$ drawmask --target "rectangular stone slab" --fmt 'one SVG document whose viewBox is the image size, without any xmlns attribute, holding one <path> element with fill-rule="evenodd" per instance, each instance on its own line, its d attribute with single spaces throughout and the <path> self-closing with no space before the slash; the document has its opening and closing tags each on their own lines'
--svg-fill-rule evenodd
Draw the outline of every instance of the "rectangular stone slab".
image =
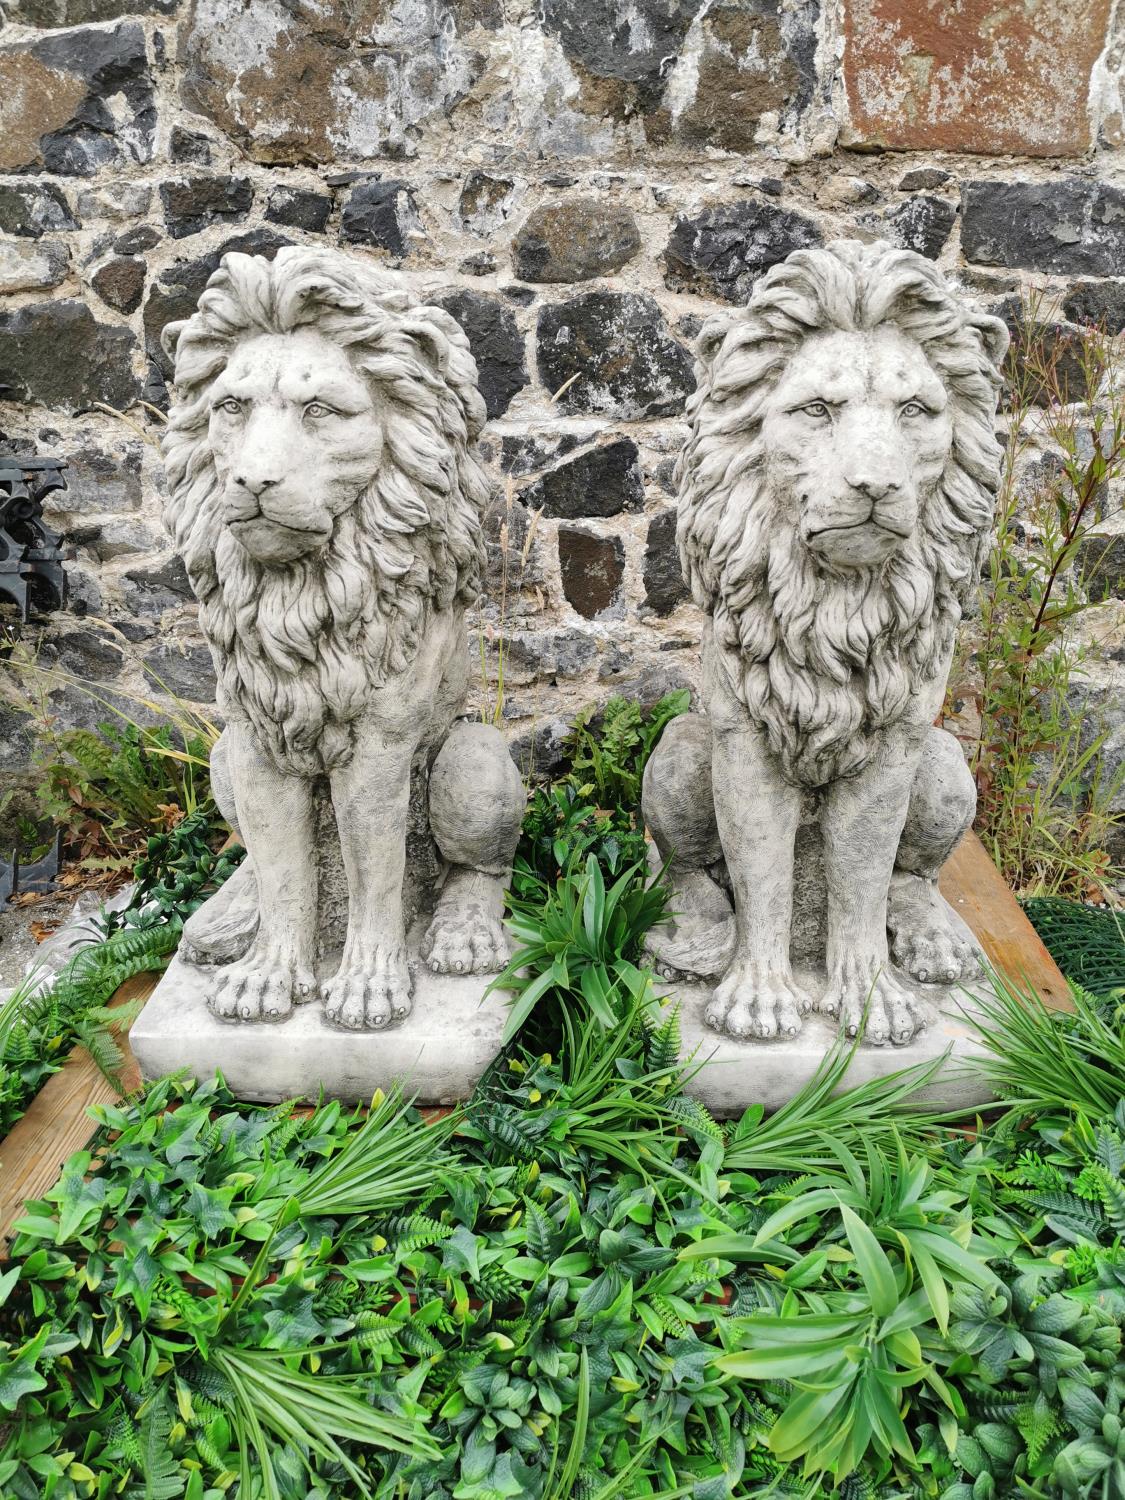
<svg viewBox="0 0 1125 1500">
<path fill-rule="evenodd" d="M 270 1102 L 315 1094 L 321 1085 L 330 1096 L 353 1102 L 367 1102 L 375 1090 L 399 1083 L 422 1104 L 448 1105 L 467 1097 L 498 1050 L 508 1007 L 496 993 L 482 1002 L 489 976 L 438 975 L 421 965 L 416 974 L 413 1013 L 400 1025 L 382 1030 L 349 1032 L 327 1024 L 320 1000 L 301 1005 L 284 1022 L 248 1024 L 220 1020 L 207 1009 L 199 970 L 175 958 L 131 1029 L 130 1041 L 144 1077 L 150 1080 L 184 1067 L 195 1078 L 208 1078 L 219 1068 L 232 1092 L 243 1099 Z"/>
<path fill-rule="evenodd" d="M 718 1034 L 704 1022 L 704 1011 L 714 988 L 708 984 L 661 984 L 660 991 L 679 1003 L 683 1058 L 691 1057 L 697 1070 L 685 1089 L 721 1118 L 737 1116 L 751 1103 L 762 1103 L 768 1112 L 787 1102 L 810 1078 L 838 1036 L 836 1022 L 817 1014 L 807 1015 L 801 1033 L 793 1039 L 747 1042 Z M 989 1103 L 992 1097 L 979 1074 L 965 1067 L 966 1059 L 984 1054 L 960 1008 L 973 1009 L 972 997 L 964 988 L 915 984 L 899 972 L 898 976 L 921 999 L 931 1015 L 930 1023 L 907 1047 L 860 1045 L 845 1076 L 845 1086 L 856 1085 L 912 1065 L 938 1059 L 950 1049 L 950 1057 L 934 1081 L 916 1096 L 943 1107 L 972 1107 Z M 813 995 L 824 987 L 825 977 L 799 968 L 794 976 Z"/>
</svg>

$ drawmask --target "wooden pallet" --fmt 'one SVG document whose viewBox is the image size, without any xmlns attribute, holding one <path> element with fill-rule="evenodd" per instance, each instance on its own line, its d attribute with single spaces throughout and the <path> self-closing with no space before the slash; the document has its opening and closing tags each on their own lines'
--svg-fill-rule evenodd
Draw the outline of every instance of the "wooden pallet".
<svg viewBox="0 0 1125 1500">
<path fill-rule="evenodd" d="M 114 1092 L 84 1051 L 78 1050 L 69 1057 L 60 1072 L 52 1076 L 0 1147 L 0 1255 L 11 1224 L 22 1213 L 24 1201 L 40 1197 L 56 1182 L 60 1168 L 71 1154 L 84 1148 L 97 1128 L 87 1112 L 91 1105 L 115 1100 Z M 1065 980 L 974 833 L 967 835 L 942 872 L 940 884 L 944 896 L 958 910 L 976 936 L 994 967 L 1017 983 L 1033 989 L 1051 1009 L 1072 1009 Z M 113 1003 L 149 997 L 160 975 L 144 973 L 125 983 Z M 128 1090 L 140 1086 L 140 1075 L 125 1038 L 121 1039 L 125 1060 L 122 1078 Z"/>
</svg>

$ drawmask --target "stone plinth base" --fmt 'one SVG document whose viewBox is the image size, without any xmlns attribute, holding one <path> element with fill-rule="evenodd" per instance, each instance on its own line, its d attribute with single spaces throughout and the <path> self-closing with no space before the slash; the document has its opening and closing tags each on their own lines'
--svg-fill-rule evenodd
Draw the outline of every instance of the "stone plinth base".
<svg viewBox="0 0 1125 1500">
<path fill-rule="evenodd" d="M 696 1073 L 686 1088 L 720 1118 L 740 1115 L 749 1104 L 762 1103 L 769 1112 L 784 1104 L 809 1080 L 837 1036 L 836 1022 L 815 1014 L 806 1017 L 802 1031 L 794 1039 L 744 1042 L 718 1034 L 704 1022 L 704 1011 L 713 991 L 713 985 L 660 982 L 658 991 L 680 1002 L 683 1057 L 693 1054 Z M 897 970 L 897 976 L 921 998 L 932 1020 L 906 1047 L 860 1045 L 844 1078 L 844 1088 L 951 1053 L 937 1077 L 916 1097 L 947 1108 L 987 1105 L 993 1097 L 977 1071 L 965 1067 L 966 1060 L 983 1052 L 960 1009 L 972 1009 L 972 996 L 962 988 L 913 984 Z M 814 995 L 824 986 L 824 979 L 798 968 L 794 977 Z"/>
<path fill-rule="evenodd" d="M 184 1067 L 195 1077 L 209 1077 L 219 1068 L 233 1092 L 241 1098 L 270 1102 L 324 1092 L 347 1101 L 365 1102 L 376 1089 L 398 1083 L 422 1105 L 447 1105 L 468 1097 L 498 1050 L 508 1007 L 500 993 L 483 1000 L 487 977 L 436 975 L 421 966 L 416 976 L 413 1014 L 401 1025 L 386 1030 L 352 1033 L 328 1025 L 320 1001 L 298 1007 L 284 1023 L 252 1025 L 218 1020 L 205 1006 L 206 971 L 175 959 L 130 1031 L 131 1048 L 147 1080 Z M 739 1115 L 752 1102 L 777 1109 L 810 1078 L 834 1039 L 835 1029 L 827 1019 L 809 1015 L 799 1036 L 786 1041 L 742 1042 L 718 1035 L 703 1022 L 711 986 L 667 983 L 661 989 L 680 1003 L 684 1057 L 694 1054 L 696 1072 L 687 1089 L 719 1116 Z M 971 1003 L 965 991 L 917 986 L 935 1015 L 930 1025 L 907 1048 L 860 1046 L 845 1080 L 855 1084 L 952 1051 L 950 1059 L 925 1096 L 948 1107 L 985 1104 L 990 1097 L 979 1077 L 961 1065 L 978 1047 L 956 1005 Z M 815 979 L 798 974 L 815 989 Z"/>
<path fill-rule="evenodd" d="M 146 1080 L 183 1068 L 196 1078 L 208 1078 L 220 1069 L 233 1093 L 243 1099 L 270 1102 L 317 1094 L 319 1088 L 343 1101 L 366 1102 L 375 1090 L 399 1082 L 420 1104 L 447 1105 L 467 1097 L 498 1050 L 508 1008 L 498 993 L 482 1001 L 489 977 L 438 975 L 421 965 L 416 975 L 412 1015 L 396 1027 L 362 1032 L 345 1031 L 327 1024 L 320 1000 L 299 1006 L 284 1022 L 252 1024 L 222 1021 L 209 1012 L 204 998 L 209 972 L 175 958 L 131 1029 L 130 1044 Z"/>
</svg>

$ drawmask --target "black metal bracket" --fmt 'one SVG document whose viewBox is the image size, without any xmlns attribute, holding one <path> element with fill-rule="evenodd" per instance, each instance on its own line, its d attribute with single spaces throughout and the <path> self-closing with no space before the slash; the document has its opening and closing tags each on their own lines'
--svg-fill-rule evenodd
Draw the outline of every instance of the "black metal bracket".
<svg viewBox="0 0 1125 1500">
<path fill-rule="evenodd" d="M 48 494 L 67 487 L 62 471 L 67 466 L 64 460 L 45 457 L 25 457 L 0 453 L 0 601 L 6 596 L 19 610 L 21 620 L 26 623 L 33 607 L 38 613 L 61 609 L 66 603 L 67 583 L 64 563 L 67 559 L 57 534 L 48 527 L 42 518 L 42 502 Z"/>
</svg>

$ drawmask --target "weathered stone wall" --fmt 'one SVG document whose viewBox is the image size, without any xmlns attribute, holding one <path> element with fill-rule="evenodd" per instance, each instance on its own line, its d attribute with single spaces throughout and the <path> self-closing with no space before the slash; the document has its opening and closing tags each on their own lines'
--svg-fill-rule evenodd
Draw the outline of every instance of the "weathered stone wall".
<svg viewBox="0 0 1125 1500">
<path fill-rule="evenodd" d="M 884 237 L 934 258 L 989 307 L 1031 285 L 1049 293 L 1060 321 L 1125 321 L 1125 177 L 1122 78 L 1125 8 L 1111 0 L 1042 0 L 1034 6 L 963 0 L 352 0 L 14 0 L 0 45 L 0 429 L 26 451 L 60 452 L 71 461 L 70 487 L 49 513 L 75 550 L 71 611 L 26 632 L 49 662 L 104 688 L 142 689 L 147 671 L 183 697 L 208 703 L 214 686 L 183 571 L 162 533 L 157 410 L 167 403 L 161 327 L 189 312 L 223 250 L 329 243 L 400 269 L 462 322 L 473 344 L 492 421 L 486 439 L 496 479 L 488 596 L 471 631 L 480 705 L 501 708 L 514 739 L 548 756 L 569 710 L 617 689 L 652 695 L 693 678 L 700 626 L 675 559 L 672 471 L 693 379 L 689 343 L 711 309 L 744 300 L 758 275 L 794 248 L 841 235 Z M 1119 540 L 1098 628 L 1120 660 L 1125 654 L 1125 526 L 1114 494 L 1104 524 Z M 0 716 L 0 769 L 19 770 L 29 746 L 22 720 Z M 93 722 L 103 710 L 71 689 L 55 695 L 66 720 Z"/>
</svg>

